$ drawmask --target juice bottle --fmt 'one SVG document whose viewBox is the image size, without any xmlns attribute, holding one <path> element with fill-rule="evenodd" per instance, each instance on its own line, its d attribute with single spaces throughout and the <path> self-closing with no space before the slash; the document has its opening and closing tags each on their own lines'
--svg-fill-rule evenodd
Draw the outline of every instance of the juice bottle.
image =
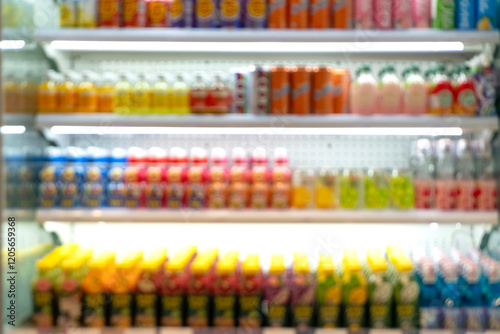
<svg viewBox="0 0 500 334">
<path fill-rule="evenodd" d="M 78 27 L 83 28 L 97 28 L 97 4 L 98 0 L 78 0 L 77 3 L 77 21 Z"/>
<path fill-rule="evenodd" d="M 400 247 L 387 247 L 387 256 L 391 264 L 390 274 L 392 283 L 394 287 L 394 299 L 393 299 L 395 311 L 395 326 L 404 329 L 413 329 L 418 327 L 418 318 L 419 296 L 420 292 L 418 283 L 413 270 L 413 264 L 409 258 Z"/>
<path fill-rule="evenodd" d="M 476 182 L 477 186 L 476 193 L 476 204 L 478 210 L 494 210 L 496 207 L 496 201 L 497 193 L 496 182 L 494 176 L 494 167 L 488 140 L 478 140 L 475 144 L 475 160 L 476 164 L 475 168 L 476 172 Z"/>
<path fill-rule="evenodd" d="M 386 171 L 369 168 L 365 176 L 365 207 L 372 209 L 379 209 L 388 208 L 389 204 L 389 199 L 390 177 Z"/>
<path fill-rule="evenodd" d="M 160 324 L 162 326 L 182 326 L 186 315 L 185 312 L 186 303 L 185 296 L 191 273 L 191 265 L 196 255 L 196 247 L 190 246 L 183 249 L 174 256 L 165 264 L 164 269 L 165 277 L 161 285 Z"/>
<path fill-rule="evenodd" d="M 276 148 L 274 154 L 274 166 L 271 172 L 271 181 L 272 181 L 270 197 L 270 207 L 278 209 L 288 208 L 290 204 L 290 200 L 291 190 L 290 180 L 291 172 L 288 166 L 288 160 L 287 153 L 285 148 Z"/>
<path fill-rule="evenodd" d="M 339 195 L 340 187 L 339 174 L 337 170 L 329 168 L 323 168 L 318 171 L 316 182 L 316 193 L 315 197 L 316 201 L 316 207 L 322 209 L 333 209 L 339 207 Z"/>
<path fill-rule="evenodd" d="M 97 95 L 97 91 L 96 87 L 92 81 L 89 73 L 83 74 L 82 80 L 76 89 L 76 104 L 78 112 L 92 113 L 97 111 L 98 104 Z"/>
<path fill-rule="evenodd" d="M 460 210 L 472 210 L 476 207 L 475 200 L 476 184 L 474 176 L 475 175 L 474 166 L 474 162 L 469 141 L 466 139 L 459 139 L 456 145 L 455 178 L 456 180 L 456 208 Z"/>
<path fill-rule="evenodd" d="M 238 259 L 238 252 L 232 252 L 225 253 L 217 264 L 216 275 L 213 287 L 213 326 L 218 327 L 234 327 L 236 323 L 236 300 L 239 276 Z"/>
<path fill-rule="evenodd" d="M 250 202 L 249 204 L 251 208 L 262 209 L 267 208 L 269 204 L 269 196 L 270 192 L 269 181 L 269 170 L 267 166 L 268 162 L 267 154 L 265 148 L 259 147 L 253 151 L 252 156 L 252 163 L 251 176 L 252 184 L 250 188 Z"/>
<path fill-rule="evenodd" d="M 66 329 L 73 328 L 79 325 L 82 307 L 82 292 L 81 287 L 82 281 L 88 270 L 88 262 L 92 256 L 92 250 L 86 249 L 78 249 L 72 256 L 63 261 L 61 265 L 62 275 L 59 280 L 56 289 L 58 296 L 58 327 Z"/>
<path fill-rule="evenodd" d="M 60 206 L 70 208 L 79 206 L 81 202 L 82 186 L 82 182 L 84 178 L 84 167 L 87 160 L 82 149 L 75 147 L 69 147 L 66 151 L 67 162 L 61 172 L 58 184 L 59 192 Z"/>
<path fill-rule="evenodd" d="M 189 88 L 185 82 L 182 75 L 178 74 L 176 77 L 176 81 L 173 86 L 172 93 L 172 112 L 176 114 L 186 114 L 190 113 L 189 89 Z"/>
<path fill-rule="evenodd" d="M 417 269 L 418 271 L 417 280 L 419 281 L 420 293 L 420 326 L 423 328 L 430 328 L 435 329 L 440 327 L 441 320 L 440 313 L 441 300 L 440 299 L 440 291 L 437 279 L 437 275 L 434 264 L 431 258 L 425 256 L 418 261 Z"/>
<path fill-rule="evenodd" d="M 211 166 L 208 171 L 208 180 L 209 182 L 207 186 L 207 206 L 210 208 L 226 208 L 228 196 L 228 177 L 229 175 L 227 165 L 227 156 L 224 149 L 217 147 L 212 149 L 210 157 L 211 159 Z"/>
<path fill-rule="evenodd" d="M 220 75 L 215 75 L 214 80 L 210 87 L 209 87 L 207 99 L 207 113 L 224 114 L 229 113 L 230 109 L 231 101 L 231 92 L 229 88 L 224 84 Z"/>
<path fill-rule="evenodd" d="M 88 151 L 88 163 L 85 167 L 83 177 L 83 183 L 81 187 L 83 189 L 82 204 L 87 207 L 100 207 L 105 206 L 105 199 L 107 184 L 107 180 L 106 176 L 108 171 L 107 169 L 109 160 L 107 153 L 104 149 L 91 147 Z"/>
<path fill-rule="evenodd" d="M 115 108 L 116 113 L 126 114 L 130 113 L 131 101 L 131 97 L 132 87 L 128 79 L 127 74 L 124 73 L 120 75 L 119 80 L 115 86 L 116 101 Z"/>
<path fill-rule="evenodd" d="M 146 165 L 146 155 L 143 149 L 132 147 L 129 150 L 127 160 L 127 166 L 124 172 L 125 196 L 125 206 L 131 208 L 135 208 L 144 206 L 144 195 L 143 197 L 144 180 Z"/>
<path fill-rule="evenodd" d="M 260 309 L 263 293 L 264 280 L 259 261 L 259 256 L 252 254 L 247 256 L 242 265 L 241 275 L 239 281 L 238 287 L 239 299 L 239 309 L 238 325 L 246 328 L 258 328 L 262 325 L 261 309 Z"/>
<path fill-rule="evenodd" d="M 40 182 L 38 187 L 39 203 L 40 207 L 55 207 L 59 206 L 60 199 L 58 186 L 61 173 L 66 162 L 66 157 L 60 149 L 56 148 L 48 148 L 44 160 L 44 164 L 38 175 L 38 178 Z"/>
<path fill-rule="evenodd" d="M 169 157 L 170 166 L 167 170 L 166 181 L 167 181 L 166 190 L 166 208 L 179 208 L 183 207 L 185 200 L 186 187 L 185 183 L 187 171 L 187 155 L 184 149 L 177 147 L 170 148 Z"/>
<path fill-rule="evenodd" d="M 131 113 L 146 114 L 150 112 L 151 96 L 151 87 L 147 81 L 144 73 L 140 73 L 138 77 L 138 81 L 133 86 L 131 92 L 131 98 L 130 111 Z"/>
<path fill-rule="evenodd" d="M 103 327 L 107 325 L 107 307 L 110 301 L 107 294 L 113 286 L 116 277 L 115 258 L 115 254 L 110 252 L 105 252 L 94 258 L 88 263 L 88 271 L 82 282 L 83 299 L 82 318 L 82 324 L 86 327 Z"/>
<path fill-rule="evenodd" d="M 206 178 L 207 180 L 207 164 L 208 160 L 206 152 L 204 149 L 197 147 L 193 147 L 190 152 L 190 166 L 187 171 L 186 201 L 188 208 L 198 209 L 206 207 L 207 191 Z"/>
<path fill-rule="evenodd" d="M 63 0 L 59 2 L 59 23 L 61 28 L 72 28 L 78 26 L 77 15 L 77 2 L 74 0 Z"/>
<path fill-rule="evenodd" d="M 377 93 L 377 83 L 371 72 L 371 68 L 368 66 L 361 66 L 356 72 L 356 79 L 352 82 L 351 87 L 350 101 L 351 113 L 355 114 L 368 115 L 373 113 L 376 108 L 378 98 Z"/>
<path fill-rule="evenodd" d="M 432 28 L 436 29 L 440 29 L 449 30 L 455 28 L 455 0 L 431 0 L 431 18 Z"/>
<path fill-rule="evenodd" d="M 210 324 L 210 305 L 211 291 L 215 278 L 218 250 L 212 249 L 199 254 L 192 263 L 191 270 L 191 276 L 188 282 L 187 289 L 187 326 L 200 327 L 208 327 Z"/>
<path fill-rule="evenodd" d="M 344 314 L 344 325 L 351 330 L 358 330 L 366 325 L 366 320 L 365 308 L 368 296 L 368 289 L 367 282 L 362 272 L 362 267 L 356 251 L 352 249 L 346 249 L 344 252 L 342 267 L 342 298 L 345 309 Z"/>
<path fill-rule="evenodd" d="M 332 258 L 328 255 L 321 255 L 320 257 L 316 275 L 316 288 L 317 316 L 317 327 L 339 327 L 340 323 L 340 308 L 342 301 L 342 280 L 334 265 Z"/>
<path fill-rule="evenodd" d="M 345 169 L 342 174 L 340 184 L 340 208 L 350 209 L 361 208 L 364 204 L 364 182 L 363 174 L 361 170 L 351 169 Z"/>
<path fill-rule="evenodd" d="M 125 207 L 126 192 L 124 180 L 124 176 L 126 165 L 127 160 L 127 156 L 125 150 L 117 148 L 114 148 L 111 154 L 110 162 L 110 166 L 109 170 L 107 174 L 107 185 L 106 192 L 107 202 L 107 206 L 112 207 Z"/>
<path fill-rule="evenodd" d="M 414 207 L 415 197 L 414 193 L 413 180 L 412 174 L 409 170 L 405 169 L 401 169 L 395 168 L 392 172 L 389 189 L 389 195 L 391 207 L 398 209 L 410 209 Z"/>
<path fill-rule="evenodd" d="M 412 161 L 415 162 L 413 167 L 414 183 L 415 209 L 427 209 L 434 208 L 435 204 L 435 193 L 434 166 L 430 139 L 422 139 L 416 141 L 414 145 L 414 151 L 412 155 Z"/>
<path fill-rule="evenodd" d="M 233 209 L 239 209 L 246 208 L 248 204 L 249 194 L 250 188 L 248 183 L 250 175 L 248 167 L 248 160 L 246 152 L 242 147 L 233 148 L 232 155 L 232 166 L 229 172 L 229 178 L 230 182 L 228 190 L 228 206 Z"/>
<path fill-rule="evenodd" d="M 429 101 L 429 114 L 447 115 L 451 114 L 453 110 L 453 90 L 450 79 L 448 77 L 445 72 L 445 65 L 439 65 L 436 70 L 435 74 L 433 76 L 429 86 L 430 90 Z"/>
<path fill-rule="evenodd" d="M 290 289 L 286 281 L 286 267 L 285 267 L 283 255 L 273 255 L 271 261 L 270 269 L 265 279 L 265 303 L 268 312 L 267 316 L 268 322 L 267 326 L 274 327 L 284 327 L 288 325 L 288 315 L 287 306 L 290 299 Z"/>
<path fill-rule="evenodd" d="M 36 79 L 33 72 L 29 71 L 19 85 L 20 102 L 20 106 L 19 108 L 20 112 L 25 113 L 32 114 L 36 112 L 37 108 L 37 99 L 36 94 L 37 90 Z"/>
<path fill-rule="evenodd" d="M 427 89 L 425 81 L 421 74 L 418 66 L 411 66 L 408 71 L 403 84 L 404 88 L 403 97 L 403 109 L 405 114 L 415 115 L 427 113 L 428 103 Z"/>
<path fill-rule="evenodd" d="M 316 180 L 314 171 L 313 169 L 297 168 L 293 171 L 292 182 L 292 207 L 302 209 L 306 209 L 313 208 L 315 204 L 315 184 Z"/>
<path fill-rule="evenodd" d="M 195 77 L 195 81 L 192 85 L 190 91 L 190 105 L 191 113 L 197 113 L 195 114 L 205 113 L 209 113 L 208 106 L 208 98 L 209 90 L 206 85 L 201 74 L 197 74 Z"/>
<path fill-rule="evenodd" d="M 46 73 L 44 81 L 38 86 L 37 97 L 38 113 L 51 113 L 56 112 L 57 108 L 57 86 L 54 80 L 54 72 L 50 70 Z"/>
<path fill-rule="evenodd" d="M 165 207 L 165 180 L 168 158 L 166 151 L 158 147 L 153 147 L 149 149 L 148 156 L 148 165 L 145 171 L 145 175 L 144 198 L 146 207 L 154 208 Z"/>
<path fill-rule="evenodd" d="M 475 11 L 476 13 L 476 18 L 477 22 L 476 25 L 477 29 L 482 30 L 493 30 L 498 28 L 498 6 L 497 2 L 489 0 L 481 0 L 472 4 L 476 6 Z"/>
<path fill-rule="evenodd" d="M 97 87 L 98 105 L 98 112 L 107 113 L 111 113 L 115 111 L 116 105 L 116 97 L 115 86 L 112 79 L 110 74 L 104 74 L 101 84 Z"/>
<path fill-rule="evenodd" d="M 454 176 L 454 167 L 453 144 L 450 139 L 439 139 L 437 144 L 436 175 L 436 201 L 435 205 L 437 209 L 446 210 L 450 210 L 455 207 L 456 195 L 456 184 Z"/>
<path fill-rule="evenodd" d="M 476 112 L 477 104 L 475 86 L 467 66 L 465 65 L 459 67 L 459 70 L 456 84 L 454 88 L 454 98 L 453 113 L 465 116 L 474 116 Z"/>
<path fill-rule="evenodd" d="M 164 114 L 170 112 L 171 108 L 172 108 L 171 103 L 172 103 L 169 88 L 165 75 L 160 74 L 157 81 L 153 87 L 152 91 L 151 100 L 151 113 Z"/>
<path fill-rule="evenodd" d="M 164 249 L 157 249 L 147 258 L 142 261 L 140 265 L 140 276 L 134 289 L 135 297 L 134 326 L 143 327 L 155 327 L 157 324 L 157 312 L 159 304 L 159 294 L 162 281 L 164 277 L 163 269 L 167 258 L 167 251 Z"/>
<path fill-rule="evenodd" d="M 313 308 L 315 300 L 315 292 L 316 290 L 314 277 L 310 271 L 308 260 L 306 255 L 301 253 L 296 253 L 294 256 L 294 261 L 291 269 L 288 275 L 288 283 L 291 292 L 290 299 L 292 322 L 292 326 L 303 329 L 312 326 L 313 314 Z"/>
<path fill-rule="evenodd" d="M 369 319 L 369 324 L 370 328 L 390 328 L 392 324 L 392 311 L 393 287 L 388 274 L 388 266 L 385 258 L 379 250 L 369 250 L 367 254 L 367 258 L 366 275 L 368 283 L 368 297 L 369 309 L 368 313 Z"/>
<path fill-rule="evenodd" d="M 402 113 L 402 89 L 401 84 L 396 74 L 394 66 L 389 65 L 382 69 L 379 74 L 380 80 L 378 86 L 378 113 L 385 114 L 391 114 Z"/>
</svg>

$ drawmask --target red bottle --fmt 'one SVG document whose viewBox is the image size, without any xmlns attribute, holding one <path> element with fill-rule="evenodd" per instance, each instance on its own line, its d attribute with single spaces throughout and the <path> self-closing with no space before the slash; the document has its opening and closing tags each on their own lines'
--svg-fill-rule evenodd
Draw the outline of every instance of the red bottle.
<svg viewBox="0 0 500 334">
<path fill-rule="evenodd" d="M 458 115 L 465 116 L 474 116 L 476 112 L 477 102 L 475 88 L 474 83 L 469 73 L 468 67 L 465 65 L 459 67 L 458 72 L 456 84 L 454 88 L 454 99 L 453 112 Z"/>
<path fill-rule="evenodd" d="M 269 183 L 270 175 L 268 165 L 268 161 L 267 154 L 265 149 L 261 147 L 254 149 L 252 156 L 252 160 L 251 179 L 252 184 L 250 190 L 250 207 L 256 209 L 261 209 L 268 208 L 269 204 L 270 187 Z"/>
<path fill-rule="evenodd" d="M 207 112 L 208 95 L 209 93 L 208 89 L 205 84 L 201 75 L 199 74 L 195 76 L 195 81 L 191 87 L 190 92 L 190 103 L 191 113 L 196 113 L 198 114 Z"/>
<path fill-rule="evenodd" d="M 125 193 L 126 191 L 125 200 L 125 207 L 144 207 L 144 201 L 143 190 L 147 160 L 144 150 L 136 147 L 129 148 L 129 152 L 127 162 L 127 166 L 124 173 Z"/>
<path fill-rule="evenodd" d="M 444 65 L 439 65 L 433 78 L 429 88 L 430 89 L 429 96 L 429 114 L 448 115 L 452 113 L 453 109 L 453 88 L 451 82 L 449 78 L 446 74 Z"/>
<path fill-rule="evenodd" d="M 230 109 L 231 99 L 231 93 L 227 86 L 223 83 L 221 77 L 217 75 L 209 90 L 207 101 L 207 112 L 212 113 L 219 114 L 223 114 L 228 113 Z"/>
<path fill-rule="evenodd" d="M 168 162 L 168 157 L 166 151 L 158 147 L 154 147 L 149 149 L 148 160 L 148 166 L 145 173 L 145 181 L 144 192 L 145 206 L 152 208 L 165 207 L 165 202 L 166 170 Z"/>
<path fill-rule="evenodd" d="M 187 172 L 186 199 L 186 203 L 187 207 L 197 209 L 204 208 L 206 207 L 207 191 L 206 183 L 207 175 L 207 164 L 208 160 L 206 152 L 203 148 L 193 147 L 190 152 L 190 166 Z"/>
<path fill-rule="evenodd" d="M 211 165 L 208 172 L 207 200 L 207 206 L 210 208 L 225 208 L 227 204 L 228 190 L 228 180 L 227 157 L 225 150 L 218 147 L 211 150 Z"/>
<path fill-rule="evenodd" d="M 248 204 L 249 192 L 249 177 L 248 160 L 246 152 L 242 147 L 233 148 L 232 157 L 232 166 L 230 169 L 229 174 L 230 182 L 228 190 L 228 206 L 232 209 L 239 209 L 246 208 Z"/>
<path fill-rule="evenodd" d="M 184 206 L 185 196 L 185 185 L 187 162 L 187 155 L 184 149 L 177 147 L 170 148 L 169 161 L 170 166 L 169 166 L 166 172 L 166 179 L 167 183 L 166 188 L 166 208 L 181 208 Z"/>
</svg>

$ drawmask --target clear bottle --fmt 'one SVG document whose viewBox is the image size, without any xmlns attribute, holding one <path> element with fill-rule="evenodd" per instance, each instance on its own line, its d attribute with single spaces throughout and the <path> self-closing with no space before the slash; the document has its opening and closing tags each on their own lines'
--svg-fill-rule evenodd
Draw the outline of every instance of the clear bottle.
<svg viewBox="0 0 500 334">
<path fill-rule="evenodd" d="M 356 79 L 352 82 L 351 87 L 350 101 L 351 111 L 354 114 L 368 115 L 373 114 L 376 108 L 377 100 L 377 82 L 371 73 L 371 68 L 368 66 L 361 66 L 356 73 Z"/>
<path fill-rule="evenodd" d="M 57 86 L 58 98 L 58 111 L 63 113 L 67 113 L 74 112 L 75 107 L 76 103 L 76 88 L 70 73 L 65 73 L 63 81 Z"/>
<path fill-rule="evenodd" d="M 187 84 L 186 84 L 182 75 L 178 74 L 176 77 L 176 81 L 173 86 L 172 93 L 172 112 L 176 114 L 186 114 L 190 113 L 189 88 Z"/>
<path fill-rule="evenodd" d="M 292 207 L 300 209 L 309 209 L 314 207 L 315 201 L 315 173 L 313 169 L 303 168 L 296 168 L 293 173 L 292 180 Z"/>
<path fill-rule="evenodd" d="M 394 114 L 402 112 L 402 90 L 401 83 L 396 73 L 394 66 L 390 65 L 382 69 L 379 74 L 380 79 L 378 87 L 378 113 L 383 114 Z"/>
<path fill-rule="evenodd" d="M 115 89 L 114 78 L 111 73 L 104 73 L 104 74 L 98 87 L 98 112 L 106 113 L 110 113 L 114 112 L 116 105 L 116 94 Z"/>
<path fill-rule="evenodd" d="M 475 173 L 474 168 L 474 162 L 469 141 L 466 139 L 461 139 L 457 142 L 456 151 L 456 160 L 455 164 L 456 178 L 456 185 L 457 189 L 456 196 L 456 208 L 460 210 L 473 210 L 475 207 L 475 201 L 476 183 L 474 177 Z"/>
<path fill-rule="evenodd" d="M 449 139 L 446 138 L 438 140 L 436 152 L 437 155 L 436 160 L 436 201 L 435 205 L 437 209 L 446 210 L 452 210 L 455 206 L 456 188 L 456 184 L 454 176 L 454 167 L 453 142 Z"/>
<path fill-rule="evenodd" d="M 434 208 L 435 191 L 434 168 L 434 164 L 432 158 L 432 145 L 429 139 L 420 139 L 413 143 L 413 150 L 411 159 L 414 178 L 415 208 L 418 209 L 427 209 Z"/>
<path fill-rule="evenodd" d="M 445 66 L 441 64 L 436 69 L 436 71 L 429 85 L 430 89 L 429 102 L 430 107 L 429 112 L 430 114 L 447 115 L 451 114 L 453 109 L 453 90 L 450 78 L 448 76 L 445 71 Z"/>
<path fill-rule="evenodd" d="M 92 113 L 97 111 L 98 102 L 97 97 L 97 89 L 95 85 L 92 80 L 91 73 L 84 73 L 82 77 L 82 82 L 78 85 L 76 90 L 77 98 L 77 102 L 76 104 L 78 112 Z"/>
<path fill-rule="evenodd" d="M 491 149 L 487 140 L 483 139 L 475 142 L 474 145 L 475 160 L 476 164 L 475 166 L 477 185 L 477 200 L 476 204 L 478 210 L 495 210 L 497 206 L 497 187 L 494 175 L 494 163 L 492 158 Z"/>
<path fill-rule="evenodd" d="M 150 112 L 151 87 L 147 81 L 144 72 L 138 75 L 138 80 L 132 88 L 131 95 L 131 107 L 130 109 L 131 113 L 146 114 Z"/>
<path fill-rule="evenodd" d="M 410 209 L 414 207 L 414 196 L 413 179 L 412 174 L 408 169 L 403 169 L 395 168 L 392 172 L 389 190 L 389 196 L 392 207 L 398 209 Z"/>
<path fill-rule="evenodd" d="M 389 207 L 389 198 L 390 178 L 387 171 L 384 170 L 369 168 L 365 176 L 365 204 L 366 208 L 371 209 L 383 209 Z"/>
<path fill-rule="evenodd" d="M 36 96 L 37 87 L 36 83 L 36 79 L 33 72 L 28 71 L 19 86 L 20 96 L 20 112 L 27 113 L 31 114 L 36 112 L 37 105 Z"/>
<path fill-rule="evenodd" d="M 411 66 L 408 71 L 405 77 L 404 86 L 404 96 L 403 101 L 405 114 L 414 115 L 423 114 L 427 113 L 428 109 L 428 89 L 425 80 L 420 73 L 420 70 L 418 66 Z"/>
<path fill-rule="evenodd" d="M 222 114 L 229 113 L 230 107 L 231 96 L 230 92 L 228 88 L 224 83 L 220 75 L 215 75 L 214 80 L 210 87 L 208 95 L 207 108 L 208 113 Z"/>
<path fill-rule="evenodd" d="M 152 113 L 163 114 L 168 113 L 171 108 L 171 98 L 169 90 L 169 86 L 166 79 L 165 75 L 161 74 L 158 77 L 157 81 L 153 87 L 152 91 L 151 104 L 152 108 L 151 109 Z"/>
<path fill-rule="evenodd" d="M 316 201 L 316 207 L 320 209 L 334 209 L 339 207 L 339 188 L 340 190 L 339 174 L 337 170 L 330 168 L 322 168 L 317 172 L 316 189 L 316 193 L 315 197 Z"/>
<path fill-rule="evenodd" d="M 115 113 L 125 114 L 130 114 L 131 99 L 131 95 L 132 87 L 129 81 L 127 73 L 122 73 L 119 78 L 119 80 L 115 86 L 116 101 L 115 108 Z"/>
<path fill-rule="evenodd" d="M 363 173 L 361 170 L 353 169 L 345 169 L 342 174 L 340 188 L 340 207 L 346 209 L 358 209 L 364 207 L 364 182 Z"/>
<path fill-rule="evenodd" d="M 37 95 L 38 113 L 52 113 L 56 111 L 57 107 L 57 86 L 55 80 L 55 71 L 49 70 L 46 74 L 45 78 L 39 86 L 37 91 Z"/>
<path fill-rule="evenodd" d="M 190 94 L 190 103 L 191 113 L 195 113 L 198 114 L 207 112 L 207 103 L 208 95 L 209 91 L 200 73 L 195 76 L 195 80 L 191 87 Z"/>
</svg>

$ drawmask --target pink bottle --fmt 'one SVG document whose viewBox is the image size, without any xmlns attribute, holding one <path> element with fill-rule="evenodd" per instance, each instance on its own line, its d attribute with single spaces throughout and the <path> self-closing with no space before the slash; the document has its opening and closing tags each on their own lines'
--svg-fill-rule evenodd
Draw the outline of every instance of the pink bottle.
<svg viewBox="0 0 500 334">
<path fill-rule="evenodd" d="M 371 70 L 369 66 L 362 66 L 357 71 L 357 78 L 352 82 L 351 87 L 350 101 L 351 111 L 353 114 L 368 115 L 373 114 L 375 111 L 377 103 L 377 83 L 375 79 L 371 74 Z"/>
<path fill-rule="evenodd" d="M 354 29 L 373 29 L 374 26 L 373 21 L 373 7 L 372 0 L 354 0 Z"/>
<path fill-rule="evenodd" d="M 430 140 L 422 138 L 414 142 L 411 161 L 414 161 L 414 181 L 415 203 L 415 209 L 429 209 L 434 208 L 435 187 L 435 183 L 433 175 L 434 167 L 432 159 L 432 148 Z"/>
<path fill-rule="evenodd" d="M 431 19 L 431 0 L 411 0 L 411 6 L 413 23 L 415 28 L 429 28 Z"/>
<path fill-rule="evenodd" d="M 373 2 L 374 20 L 374 24 L 376 29 L 391 29 L 393 25 L 392 23 L 393 15 L 392 0 L 374 0 Z"/>
<path fill-rule="evenodd" d="M 380 82 L 378 86 L 378 113 L 383 114 L 393 114 L 402 113 L 402 90 L 401 83 L 396 74 L 394 67 L 389 65 L 382 69 L 379 74 L 380 78 Z"/>
<path fill-rule="evenodd" d="M 428 103 L 428 88 L 425 80 L 420 73 L 418 66 L 411 66 L 407 71 L 405 77 L 404 83 L 403 102 L 404 107 L 403 108 L 405 114 L 415 115 L 427 113 Z"/>
<path fill-rule="evenodd" d="M 271 182 L 272 180 L 270 207 L 278 209 L 288 208 L 290 204 L 289 201 L 290 201 L 291 187 L 290 182 L 291 172 L 288 165 L 288 158 L 286 148 L 279 147 L 275 149 L 274 154 L 274 166 L 271 172 Z"/>
<path fill-rule="evenodd" d="M 457 142 L 456 155 L 456 184 L 457 188 L 456 199 L 456 209 L 461 210 L 473 210 L 475 206 L 475 197 L 476 183 L 474 179 L 474 163 L 468 139 L 461 139 Z"/>
<path fill-rule="evenodd" d="M 475 195 L 476 197 L 476 206 L 478 210 L 495 210 L 497 205 L 497 189 L 494 174 L 494 166 L 488 141 L 484 140 L 478 140 L 474 146 L 476 166 L 476 172 L 477 186 Z"/>
<path fill-rule="evenodd" d="M 449 139 L 440 139 L 437 143 L 436 175 L 436 201 L 435 205 L 437 209 L 444 210 L 450 210 L 455 207 L 456 189 L 456 184 L 454 176 L 453 142 Z"/>
<path fill-rule="evenodd" d="M 412 5 L 411 0 L 393 0 L 393 13 L 394 29 L 407 29 L 412 28 L 413 24 L 412 13 Z"/>
</svg>

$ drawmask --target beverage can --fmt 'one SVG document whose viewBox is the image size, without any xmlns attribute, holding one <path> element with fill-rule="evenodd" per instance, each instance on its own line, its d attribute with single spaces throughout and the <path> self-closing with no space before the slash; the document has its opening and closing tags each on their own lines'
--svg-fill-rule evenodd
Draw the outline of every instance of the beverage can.
<svg viewBox="0 0 500 334">
<path fill-rule="evenodd" d="M 392 5 L 392 0 L 373 0 L 374 19 L 375 29 L 392 29 L 392 16 L 393 12 Z"/>
<path fill-rule="evenodd" d="M 120 26 L 120 0 L 99 0 L 99 27 L 114 27 L 116 28 Z"/>
<path fill-rule="evenodd" d="M 239 72 L 234 73 L 235 83 L 235 87 L 233 95 L 233 113 L 246 113 L 246 102 L 247 98 L 246 83 L 245 73 Z"/>
<path fill-rule="evenodd" d="M 81 0 L 78 2 L 77 23 L 80 28 L 95 28 L 97 25 L 97 0 Z"/>
<path fill-rule="evenodd" d="M 252 82 L 252 90 L 253 94 L 251 102 L 252 106 L 252 112 L 255 114 L 269 114 L 270 86 L 270 75 L 268 71 L 261 67 L 256 67 L 254 71 L 250 72 L 250 78 Z"/>
<path fill-rule="evenodd" d="M 170 4 L 168 11 L 169 22 L 171 27 L 184 27 L 185 25 L 185 14 L 186 4 L 184 1 L 180 0 L 173 0 Z"/>
<path fill-rule="evenodd" d="M 146 27 L 147 8 L 145 0 L 123 0 L 122 7 L 122 11 L 123 19 L 122 23 L 123 27 Z"/>
<path fill-rule="evenodd" d="M 147 3 L 147 27 L 167 27 L 168 25 L 167 19 L 168 19 L 167 12 L 168 14 L 168 5 L 169 3 L 165 0 L 149 0 Z"/>
<path fill-rule="evenodd" d="M 333 28 L 338 29 L 351 29 L 353 25 L 353 0 L 333 0 L 332 9 L 332 18 Z"/>
<path fill-rule="evenodd" d="M 317 67 L 313 69 L 312 79 L 313 99 L 313 113 L 318 114 L 330 114 L 334 112 L 333 97 L 334 91 L 334 87 L 333 74 L 331 68 L 327 67 Z"/>
<path fill-rule="evenodd" d="M 432 28 L 439 29 L 455 29 L 455 0 L 432 0 L 431 5 L 432 24 Z"/>
<path fill-rule="evenodd" d="M 368 0 L 354 0 L 354 29 L 373 29 L 373 10 L 372 1 Z"/>
<path fill-rule="evenodd" d="M 243 15 L 244 19 L 244 26 L 248 28 L 266 28 L 267 10 L 267 0 L 245 0 L 244 3 Z"/>
<path fill-rule="evenodd" d="M 310 7 L 310 28 L 317 29 L 323 29 L 330 28 L 330 0 L 311 0 Z"/>
<path fill-rule="evenodd" d="M 411 0 L 395 0 L 393 4 L 393 8 L 394 26 L 395 29 L 408 29 L 413 27 L 412 13 Z"/>
<path fill-rule="evenodd" d="M 345 69 L 333 69 L 333 113 L 349 113 L 349 97 L 350 77 L 349 70 Z"/>
<path fill-rule="evenodd" d="M 289 113 L 290 105 L 289 106 L 290 88 L 290 71 L 289 67 L 283 66 L 276 66 L 271 69 L 270 73 L 271 89 L 271 102 L 270 113 L 284 115 Z"/>
<path fill-rule="evenodd" d="M 498 28 L 498 11 L 497 2 L 494 0 L 478 0 L 475 4 L 477 7 L 477 22 L 476 27 L 480 30 L 494 30 Z"/>
<path fill-rule="evenodd" d="M 412 0 L 412 15 L 413 23 L 415 28 L 430 28 L 431 15 L 430 11 L 431 9 L 430 0 Z"/>
<path fill-rule="evenodd" d="M 291 113 L 296 114 L 311 114 L 311 67 L 293 67 L 291 70 L 291 102 L 290 109 Z"/>
<path fill-rule="evenodd" d="M 286 29 L 288 26 L 288 11 L 287 13 L 288 0 L 269 0 L 268 28 L 275 29 Z"/>
<path fill-rule="evenodd" d="M 225 27 L 229 28 L 231 27 L 238 28 L 242 26 L 242 22 L 241 15 L 242 10 L 241 5 L 239 0 L 218 0 L 218 13 L 221 27 Z"/>
<path fill-rule="evenodd" d="M 473 0 L 457 0 L 456 7 L 456 28 L 462 30 L 471 30 L 476 28 L 475 3 Z"/>
<path fill-rule="evenodd" d="M 76 1 L 74 0 L 62 0 L 59 5 L 60 19 L 60 26 L 64 28 L 70 28 L 78 26 L 77 16 L 78 11 Z"/>
<path fill-rule="evenodd" d="M 196 27 L 205 28 L 216 28 L 216 7 L 215 0 L 196 0 L 195 5 L 195 23 Z"/>
<path fill-rule="evenodd" d="M 308 14 L 309 6 L 309 0 L 289 0 L 289 23 L 288 27 L 292 29 L 307 29 L 309 26 L 309 12 Z"/>
</svg>

